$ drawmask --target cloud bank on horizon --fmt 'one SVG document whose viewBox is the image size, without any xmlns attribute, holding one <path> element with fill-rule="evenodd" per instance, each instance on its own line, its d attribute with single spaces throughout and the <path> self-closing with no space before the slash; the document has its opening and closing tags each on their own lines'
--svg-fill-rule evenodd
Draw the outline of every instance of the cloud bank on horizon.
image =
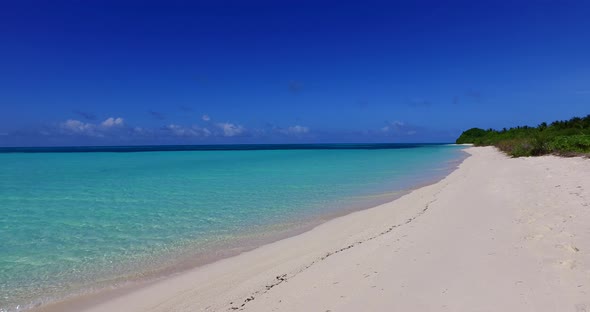
<svg viewBox="0 0 590 312">
<path fill-rule="evenodd" d="M 224 2 L 153 1 L 146 3 L 127 1 L 77 2 L 72 1 L 35 2 L 35 9 L 23 1 L 0 2 L 0 131 L 0 146 L 258 143 L 423 142 L 453 142 L 462 131 L 472 127 L 501 128 L 587 115 L 590 111 L 590 2 L 574 0 L 566 4 L 555 1 L 425 1 L 301 1 L 290 3 L 272 1 Z"/>
<path fill-rule="evenodd" d="M 13 138 L 17 139 L 7 146 L 21 146 L 17 143 L 25 141 L 36 142 L 34 138 L 41 138 L 38 145 L 65 145 L 71 141 L 78 145 L 147 144 L 192 144 L 227 143 L 325 143 L 326 139 L 330 142 L 351 142 L 347 140 L 338 140 L 343 131 L 314 131 L 309 127 L 297 124 L 284 127 L 268 124 L 264 127 L 254 128 L 249 128 L 237 123 L 216 121 L 207 115 L 203 115 L 200 122 L 189 125 L 182 125 L 171 123 L 156 127 L 142 127 L 129 124 L 121 117 L 109 117 L 101 121 L 93 122 L 87 122 L 75 119 L 68 119 L 62 122 L 46 125 L 38 129 L 19 130 L 12 132 L 0 133 L 0 137 L 7 139 Z M 438 134 L 442 142 L 449 137 L 453 137 L 455 133 L 436 132 L 399 121 L 385 121 L 383 127 L 363 131 L 347 132 L 347 138 L 354 138 L 352 142 L 382 142 L 390 141 L 399 142 L 414 142 L 412 137 L 418 133 L 434 137 Z"/>
</svg>

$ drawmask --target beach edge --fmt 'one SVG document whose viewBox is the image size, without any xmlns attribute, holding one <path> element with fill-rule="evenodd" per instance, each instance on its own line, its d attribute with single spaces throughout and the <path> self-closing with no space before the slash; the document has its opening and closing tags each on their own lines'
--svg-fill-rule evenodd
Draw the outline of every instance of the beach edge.
<svg viewBox="0 0 590 312">
<path fill-rule="evenodd" d="M 477 256 L 476 264 L 481 264 L 484 255 L 474 255 L 467 251 L 457 251 L 460 255 L 454 256 L 438 248 L 445 247 L 444 243 L 432 241 L 431 235 L 452 235 L 458 229 L 444 229 L 439 233 L 431 233 L 438 227 L 446 226 L 445 222 L 458 222 L 445 219 L 451 217 L 474 226 L 480 223 L 506 216 L 485 210 L 478 212 L 488 219 L 472 219 L 473 204 L 488 199 L 491 206 L 499 203 L 493 198 L 474 198 L 472 193 L 458 198 L 458 188 L 489 186 L 486 177 L 480 174 L 489 174 L 490 179 L 499 174 L 511 175 L 494 166 L 511 166 L 528 169 L 539 161 L 560 165 L 572 163 L 571 159 L 560 159 L 550 156 L 537 159 L 510 159 L 493 148 L 472 147 L 464 150 L 472 156 L 464 159 L 457 169 L 436 183 L 416 189 L 391 202 L 330 220 L 304 233 L 268 244 L 247 252 L 178 274 L 122 295 L 97 302 L 88 302 L 84 305 L 74 305 L 70 302 L 44 307 L 41 311 L 66 311 L 74 309 L 81 311 L 110 311 L 114 310 L 139 311 L 224 311 L 239 310 L 268 311 L 279 308 L 288 312 L 311 308 L 298 305 L 301 296 L 315 308 L 336 304 L 336 299 L 332 298 L 333 287 L 324 284 L 320 281 L 336 278 L 357 280 L 351 272 L 337 273 L 341 267 L 362 267 L 363 261 L 372 262 L 385 257 L 374 255 L 375 250 L 366 250 L 371 247 L 378 248 L 403 243 L 407 236 L 430 237 L 424 244 L 411 248 L 432 248 L 450 261 L 460 262 L 465 258 Z M 428 271 L 436 270 L 436 266 L 417 267 L 410 259 L 416 255 L 406 254 L 406 262 L 400 252 L 400 259 L 391 260 L 392 264 L 401 262 L 400 270 L 371 266 L 375 273 L 382 271 L 391 274 L 417 270 Z M 586 289 L 571 285 L 577 283 L 573 281 L 564 287 L 554 284 L 549 287 L 554 296 L 565 298 Z M 509 265 L 528 273 L 522 280 L 533 280 L 533 290 L 538 298 L 538 288 L 547 287 L 547 282 L 537 281 L 518 259 Z M 501 289 L 468 307 L 479 307 L 498 301 Z M 519 225 L 504 239 L 521 241 L 522 236 L 531 235 Z M 472 276 L 495 280 L 494 272 L 475 266 Z M 374 300 L 367 295 L 358 297 L 356 301 L 386 305 L 387 300 Z M 515 296 L 506 301 L 507 309 L 523 307 Z M 584 257 L 573 262 L 583 271 L 588 257 L 588 252 L 577 255 Z M 505 203 L 507 215 L 514 213 L 512 205 L 516 198 L 514 193 Z M 490 248 L 500 248 L 496 242 L 485 240 L 474 250 L 479 250 L 490 244 Z M 403 304 L 405 298 L 398 298 L 396 305 L 412 310 L 418 308 L 410 303 Z M 455 285 L 467 293 L 481 289 L 470 287 L 469 283 Z M 392 280 L 371 286 L 385 288 L 401 283 Z M 572 249 L 583 250 L 586 246 L 577 241 Z M 535 257 L 530 253 L 518 256 L 530 261 Z M 422 272 L 411 278 L 424 283 Z M 349 300 L 345 310 L 353 311 L 354 304 Z M 553 266 L 541 265 L 541 270 L 550 271 Z M 456 237 L 457 245 L 469 237 Z M 322 297 L 309 301 L 314 296 L 312 290 Z M 465 216 L 452 213 L 459 208 Z M 520 174 L 525 179 L 534 171 Z M 570 298 L 568 304 L 578 304 L 576 300 Z M 430 297 L 434 304 L 440 297 Z M 545 187 L 544 181 L 540 181 L 538 187 Z M 453 268 L 449 262 L 440 265 Z M 391 266 L 386 262 L 380 262 L 381 266 Z M 513 175 L 516 184 L 520 176 Z M 508 220 L 498 219 L 503 225 Z M 503 268 L 511 273 L 514 268 Z M 539 297 L 534 304 L 544 301 Z M 478 228 L 474 228 L 474 238 L 477 234 Z M 350 287 L 341 291 L 350 293 Z M 589 180 L 582 178 L 585 184 Z"/>
</svg>

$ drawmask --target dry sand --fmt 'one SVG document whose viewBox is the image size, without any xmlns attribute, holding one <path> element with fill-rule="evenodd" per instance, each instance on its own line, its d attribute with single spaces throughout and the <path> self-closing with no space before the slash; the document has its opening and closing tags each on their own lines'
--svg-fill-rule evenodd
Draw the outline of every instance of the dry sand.
<svg viewBox="0 0 590 312">
<path fill-rule="evenodd" d="M 279 241 L 248 252 L 173 276 L 123 295 L 86 307 L 88 311 L 383 311 L 590 311 L 590 159 L 548 157 L 509 159 L 492 148 L 468 148 L 469 157 L 451 174 L 440 182 L 414 191 L 393 202 L 332 220 L 300 235 Z M 72 303 L 51 307 L 60 310 L 79 310 L 80 306 Z"/>
</svg>

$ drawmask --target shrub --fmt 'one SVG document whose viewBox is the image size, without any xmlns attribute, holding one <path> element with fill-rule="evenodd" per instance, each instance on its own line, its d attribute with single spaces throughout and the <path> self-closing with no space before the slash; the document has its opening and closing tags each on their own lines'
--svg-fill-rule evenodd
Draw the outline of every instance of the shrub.
<svg viewBox="0 0 590 312">
<path fill-rule="evenodd" d="M 556 153 L 565 152 L 586 153 L 590 153 L 590 135 L 573 135 L 571 136 L 562 136 L 554 137 L 552 141 L 548 145 L 549 150 Z"/>
<path fill-rule="evenodd" d="M 590 115 L 583 118 L 575 117 L 565 121 L 555 121 L 550 124 L 542 123 L 537 127 L 524 126 L 497 131 L 492 129 L 485 130 L 478 128 L 472 128 L 462 133 L 460 137 L 455 142 L 459 144 L 471 143 L 477 146 L 495 146 L 506 153 L 514 157 L 529 156 L 536 156 L 551 153 L 562 155 L 570 155 L 584 153 L 590 153 Z"/>
<path fill-rule="evenodd" d="M 457 144 L 462 144 L 469 143 L 474 144 L 482 138 L 487 134 L 486 130 L 485 130 L 478 128 L 471 128 L 471 129 L 464 131 L 461 135 L 456 141 Z"/>
</svg>

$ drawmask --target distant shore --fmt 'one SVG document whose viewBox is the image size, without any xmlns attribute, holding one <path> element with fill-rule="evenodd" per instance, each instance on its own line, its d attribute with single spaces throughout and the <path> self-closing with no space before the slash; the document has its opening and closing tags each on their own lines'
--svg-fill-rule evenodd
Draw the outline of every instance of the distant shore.
<svg viewBox="0 0 590 312">
<path fill-rule="evenodd" d="M 510 159 L 493 148 L 467 148 L 472 157 L 466 159 L 459 168 L 441 181 L 414 191 L 392 202 L 334 219 L 304 233 L 158 281 L 126 293 L 101 300 L 72 301 L 44 307 L 42 311 L 286 311 L 468 311 L 479 310 L 512 311 L 590 311 L 590 234 L 587 230 L 590 220 L 590 161 L 579 158 L 560 158 L 552 156 L 533 158 Z"/>
</svg>

